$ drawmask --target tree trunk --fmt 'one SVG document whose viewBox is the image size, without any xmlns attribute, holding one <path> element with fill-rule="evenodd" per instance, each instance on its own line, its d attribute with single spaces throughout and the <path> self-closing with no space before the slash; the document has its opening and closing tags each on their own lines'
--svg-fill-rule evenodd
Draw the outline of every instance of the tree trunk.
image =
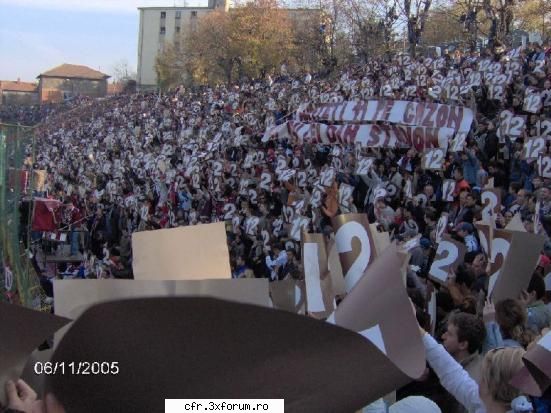
<svg viewBox="0 0 551 413">
<path fill-rule="evenodd" d="M 229 85 L 231 85 L 232 77 L 232 67 L 230 64 L 229 69 L 226 70 L 226 76 L 228 84 Z"/>
<path fill-rule="evenodd" d="M 412 57 L 416 57 L 417 41 L 418 41 L 416 32 L 415 23 L 410 20 L 408 22 L 408 36 L 409 48 L 409 52 Z"/>
</svg>

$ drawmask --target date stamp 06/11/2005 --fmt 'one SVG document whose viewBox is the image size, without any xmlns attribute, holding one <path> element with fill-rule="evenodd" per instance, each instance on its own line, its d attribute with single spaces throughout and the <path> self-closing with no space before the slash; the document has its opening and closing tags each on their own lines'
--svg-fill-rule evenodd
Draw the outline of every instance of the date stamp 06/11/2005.
<svg viewBox="0 0 551 413">
<path fill-rule="evenodd" d="M 73 361 L 71 362 L 35 362 L 33 370 L 35 375 L 117 375 L 119 372 L 119 362 L 97 361 Z"/>
</svg>

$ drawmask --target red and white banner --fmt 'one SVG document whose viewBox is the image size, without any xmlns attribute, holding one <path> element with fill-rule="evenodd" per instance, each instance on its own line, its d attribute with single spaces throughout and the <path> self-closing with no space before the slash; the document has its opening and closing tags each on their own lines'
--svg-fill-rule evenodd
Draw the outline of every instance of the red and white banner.
<svg viewBox="0 0 551 413">
<path fill-rule="evenodd" d="M 447 149 L 449 143 L 453 137 L 455 132 L 453 128 L 429 128 L 421 126 L 395 125 L 366 125 L 354 124 L 328 125 L 321 123 L 307 123 L 296 121 L 289 121 L 265 132 L 263 141 L 287 139 L 295 140 L 299 144 L 306 142 L 312 143 L 335 144 L 354 144 L 358 143 L 363 147 L 371 147 L 394 148 L 399 147 L 406 148 L 413 147 L 419 151 L 434 148 L 442 148 Z"/>
<path fill-rule="evenodd" d="M 312 107 L 297 111 L 297 121 L 325 121 L 355 123 L 370 123 L 379 121 L 397 124 L 430 128 L 450 128 L 455 131 L 469 132 L 473 119 L 473 112 L 470 108 L 429 102 L 417 102 L 393 100 L 372 100 L 368 101 L 349 101 L 338 103 L 329 103 L 320 105 L 315 108 Z"/>
<path fill-rule="evenodd" d="M 449 143 L 458 133 L 465 134 L 469 132 L 473 119 L 473 112 L 470 108 L 427 102 L 418 102 L 385 100 L 355 101 L 323 104 L 315 108 L 306 104 L 297 111 L 296 118 L 266 130 L 262 141 L 291 139 L 300 143 L 305 142 L 329 144 L 359 144 L 364 147 L 380 147 L 384 148 L 411 147 L 421 151 L 437 147 L 447 149 Z M 383 124 L 366 124 L 373 122 L 386 122 Z M 333 122 L 337 124 L 328 125 L 322 122 Z"/>
</svg>

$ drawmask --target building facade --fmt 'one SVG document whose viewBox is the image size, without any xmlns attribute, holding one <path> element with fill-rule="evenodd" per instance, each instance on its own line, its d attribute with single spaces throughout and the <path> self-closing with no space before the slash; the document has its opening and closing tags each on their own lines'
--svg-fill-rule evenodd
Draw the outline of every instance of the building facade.
<svg viewBox="0 0 551 413">
<path fill-rule="evenodd" d="M 34 105 L 39 103 L 38 94 L 38 87 L 36 83 L 22 82 L 18 79 L 17 81 L 0 81 L 0 105 Z"/>
<path fill-rule="evenodd" d="M 209 0 L 207 7 L 145 7 L 139 8 L 140 21 L 139 26 L 137 83 L 142 90 L 157 87 L 157 76 L 155 68 L 155 64 L 158 53 L 161 51 L 166 43 L 177 43 L 185 31 L 193 30 L 200 18 L 213 10 L 221 8 L 228 12 L 229 8 L 229 0 Z"/>
<path fill-rule="evenodd" d="M 67 64 L 63 64 L 57 67 L 43 73 L 38 76 L 39 82 L 38 91 L 40 102 L 59 102 L 76 96 L 103 97 L 107 95 L 107 81 L 110 76 L 98 71 L 85 66 Z"/>
<path fill-rule="evenodd" d="M 138 52 L 137 85 L 140 90 L 154 89 L 158 87 L 157 75 L 155 65 L 157 57 L 167 43 L 173 43 L 180 46 L 179 42 L 184 41 L 187 33 L 194 30 L 200 18 L 216 9 L 221 9 L 231 13 L 231 0 L 208 0 L 208 7 L 146 7 L 138 8 L 140 17 L 138 40 Z M 320 9 L 306 7 L 295 9 L 286 9 L 294 25 L 304 26 L 304 23 L 313 19 L 322 22 L 322 13 Z M 310 1 L 302 0 L 303 6 L 311 6 Z"/>
</svg>

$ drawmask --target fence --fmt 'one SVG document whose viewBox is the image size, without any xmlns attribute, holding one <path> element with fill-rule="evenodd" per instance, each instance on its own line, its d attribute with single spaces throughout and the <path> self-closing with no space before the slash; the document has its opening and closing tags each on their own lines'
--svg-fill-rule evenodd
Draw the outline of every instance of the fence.
<svg viewBox="0 0 551 413">
<path fill-rule="evenodd" d="M 42 309 L 44 294 L 38 277 L 29 258 L 27 251 L 30 247 L 30 222 L 32 211 L 32 199 L 33 177 L 31 172 L 34 158 L 34 128 L 15 125 L 0 124 L 0 264 L 0 300 L 5 301 L 19 302 L 25 306 L 38 309 Z M 28 202 L 22 202 L 25 197 Z"/>
</svg>

